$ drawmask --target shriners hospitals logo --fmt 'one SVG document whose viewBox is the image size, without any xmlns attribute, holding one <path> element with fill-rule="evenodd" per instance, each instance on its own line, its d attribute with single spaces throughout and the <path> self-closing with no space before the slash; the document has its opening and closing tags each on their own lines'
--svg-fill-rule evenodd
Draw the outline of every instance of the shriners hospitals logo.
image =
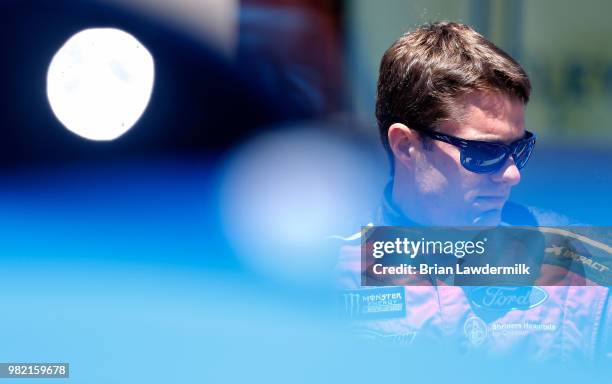
<svg viewBox="0 0 612 384">
<path fill-rule="evenodd" d="M 474 316 L 467 319 L 464 325 L 464 331 L 465 335 L 470 343 L 474 346 L 478 346 L 482 344 L 486 339 L 488 335 L 488 331 L 486 323 L 478 317 Z"/>
</svg>

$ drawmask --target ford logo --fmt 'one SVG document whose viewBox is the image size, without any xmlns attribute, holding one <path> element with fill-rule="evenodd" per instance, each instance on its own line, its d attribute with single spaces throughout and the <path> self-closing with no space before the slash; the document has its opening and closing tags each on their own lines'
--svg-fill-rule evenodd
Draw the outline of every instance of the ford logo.
<svg viewBox="0 0 612 384">
<path fill-rule="evenodd" d="M 499 287 L 491 286 L 489 287 L 482 287 L 474 288 L 469 294 L 470 301 L 477 307 L 482 309 L 496 311 L 507 311 L 519 309 L 524 310 L 533 308 L 545 302 L 548 297 L 546 291 L 539 287 Z"/>
</svg>

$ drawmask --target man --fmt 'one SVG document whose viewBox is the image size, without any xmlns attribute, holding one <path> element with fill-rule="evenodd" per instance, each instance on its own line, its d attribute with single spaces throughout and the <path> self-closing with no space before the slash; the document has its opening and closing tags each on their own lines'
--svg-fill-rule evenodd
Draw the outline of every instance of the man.
<svg viewBox="0 0 612 384">
<path fill-rule="evenodd" d="M 389 155 L 392 179 L 385 189 L 383 201 L 374 218 L 374 225 L 400 226 L 543 225 L 564 225 L 569 223 L 565 218 L 508 202 L 511 188 L 520 182 L 520 171 L 527 163 L 535 144 L 535 135 L 525 130 L 524 108 L 529 99 L 531 88 L 528 77 L 522 67 L 508 55 L 467 25 L 442 22 L 423 26 L 397 40 L 385 53 L 381 62 L 377 93 L 376 114 L 383 144 Z M 374 339 L 449 342 L 463 350 L 481 350 L 487 353 L 518 354 L 525 352 L 537 360 L 562 359 L 575 355 L 589 359 L 610 357 L 609 335 L 612 317 L 608 287 L 489 287 L 485 290 L 437 285 L 409 287 L 361 288 L 360 283 L 360 246 L 344 245 L 338 266 L 344 297 L 343 304 L 359 330 Z M 521 309 L 505 304 L 528 298 L 530 305 Z M 502 303 L 496 307 L 482 305 L 487 300 Z M 358 235 L 346 240 L 358 240 Z M 364 305 L 372 308 L 362 311 Z"/>
<path fill-rule="evenodd" d="M 490 42 L 467 26 L 449 23 L 440 23 L 424 27 L 405 35 L 386 51 L 381 63 L 376 110 L 382 142 L 390 156 L 393 181 L 387 192 L 389 199 L 404 216 L 412 222 L 424 225 L 495 225 L 499 223 L 511 188 L 520 182 L 520 168 L 525 165 L 534 146 L 535 136 L 525 132 L 524 109 L 529 99 L 531 87 L 528 77 L 518 63 Z M 469 140 L 507 144 L 507 147 L 467 142 L 466 147 L 459 147 L 448 139 L 447 135 Z M 432 136 L 432 131 L 446 136 Z"/>
</svg>

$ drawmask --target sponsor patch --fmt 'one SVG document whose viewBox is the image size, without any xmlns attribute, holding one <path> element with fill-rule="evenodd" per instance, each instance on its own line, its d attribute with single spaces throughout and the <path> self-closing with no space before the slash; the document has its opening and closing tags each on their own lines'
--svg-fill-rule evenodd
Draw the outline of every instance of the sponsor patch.
<svg viewBox="0 0 612 384">
<path fill-rule="evenodd" d="M 464 333 L 471 345 L 476 346 L 480 346 L 486 340 L 488 335 L 488 330 L 487 325 L 481 318 L 474 316 L 469 318 L 468 318 L 464 324 Z"/>
<path fill-rule="evenodd" d="M 557 325 L 550 322 L 541 322 L 525 321 L 523 322 L 496 322 L 491 325 L 489 331 L 492 336 L 516 336 L 527 335 L 531 333 L 554 332 L 557 330 Z"/>
<path fill-rule="evenodd" d="M 491 311 L 527 310 L 538 306 L 545 302 L 548 298 L 546 291 L 541 288 L 536 286 L 530 287 L 492 287 L 483 287 L 473 288 L 469 293 L 469 298 L 472 304 L 480 309 Z"/>
<path fill-rule="evenodd" d="M 381 287 L 379 288 L 367 288 L 343 291 L 340 306 L 344 311 L 345 315 L 351 318 L 363 320 L 372 319 L 372 320 L 404 317 L 406 315 L 405 300 L 405 292 L 404 287 Z"/>
<path fill-rule="evenodd" d="M 557 331 L 557 325 L 550 322 L 536 322 L 532 321 L 512 322 L 497 321 L 489 325 L 482 318 L 475 316 L 471 316 L 466 321 L 463 328 L 465 336 L 470 344 L 475 347 L 482 345 L 488 338 L 527 336 L 534 333 L 553 332 Z"/>
</svg>

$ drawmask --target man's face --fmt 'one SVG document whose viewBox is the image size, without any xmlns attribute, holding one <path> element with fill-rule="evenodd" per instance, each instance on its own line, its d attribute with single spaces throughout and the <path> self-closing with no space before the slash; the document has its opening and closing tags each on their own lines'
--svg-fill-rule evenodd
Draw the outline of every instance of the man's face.
<svg viewBox="0 0 612 384">
<path fill-rule="evenodd" d="M 409 205 L 407 214 L 418 222 L 428 225 L 496 225 L 500 223 L 502 209 L 508 198 L 512 187 L 520 182 L 520 173 L 511 156 L 499 171 L 491 174 L 479 174 L 468 171 L 460 164 L 460 152 L 458 148 L 445 142 L 430 139 L 425 145 L 419 140 L 413 147 L 408 168 L 409 179 L 414 183 L 410 190 Z M 500 94 L 489 92 L 478 92 L 464 97 L 459 100 L 463 112 L 463 118 L 458 121 L 449 121 L 439 125 L 439 132 L 470 140 L 490 141 L 508 144 L 524 136 L 524 107 L 521 101 Z"/>
</svg>

